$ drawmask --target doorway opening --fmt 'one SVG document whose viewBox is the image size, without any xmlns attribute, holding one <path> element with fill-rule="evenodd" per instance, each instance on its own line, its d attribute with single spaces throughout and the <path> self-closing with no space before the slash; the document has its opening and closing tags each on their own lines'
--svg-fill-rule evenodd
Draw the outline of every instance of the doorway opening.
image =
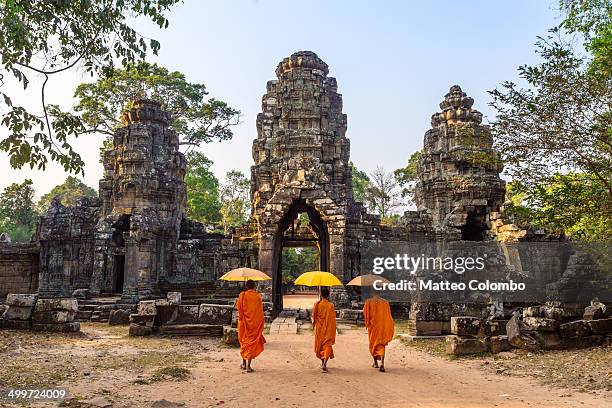
<svg viewBox="0 0 612 408">
<path fill-rule="evenodd" d="M 131 221 L 130 220 L 131 215 L 122 215 L 112 226 L 112 239 L 114 246 L 113 264 L 111 280 L 111 293 L 123 293 L 125 277 L 125 265 L 126 261 L 125 250 L 125 241 L 129 234 Z"/>
<path fill-rule="evenodd" d="M 468 213 L 466 223 L 461 229 L 461 239 L 465 241 L 483 241 L 486 236 L 486 232 L 488 229 L 487 224 L 483 221 L 482 217 L 474 213 Z"/>
<path fill-rule="evenodd" d="M 276 258 L 274 262 L 276 269 L 273 274 L 273 283 L 272 294 L 275 312 L 279 312 L 285 309 L 311 308 L 318 298 L 318 288 L 311 288 L 292 284 L 298 276 L 304 272 L 315 270 L 329 271 L 329 238 L 326 225 L 317 211 L 302 200 L 295 200 L 279 224 L 275 245 Z"/>
</svg>

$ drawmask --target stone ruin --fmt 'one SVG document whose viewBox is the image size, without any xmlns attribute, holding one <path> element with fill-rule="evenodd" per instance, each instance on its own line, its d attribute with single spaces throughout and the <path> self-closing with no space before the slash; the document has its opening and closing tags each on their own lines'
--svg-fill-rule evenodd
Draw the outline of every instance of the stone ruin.
<svg viewBox="0 0 612 408">
<path fill-rule="evenodd" d="M 154 100 L 137 100 L 123 118 L 124 126 L 115 132 L 112 148 L 104 154 L 104 174 L 99 187 L 99 198 L 81 198 L 74 207 L 65 207 L 56 199 L 41 218 L 31 244 L 0 243 L 0 298 L 10 293 L 37 293 L 40 299 L 80 297 L 78 314 L 84 319 L 123 319 L 136 309 L 136 303 L 150 299 L 165 299 L 168 293 L 181 292 L 184 307 L 206 303 L 231 304 L 237 288 L 219 286 L 218 276 L 238 266 L 258 267 L 273 278 L 267 298 L 271 316 L 283 310 L 281 256 L 283 247 L 310 246 L 318 248 L 320 269 L 335 273 L 344 283 L 360 274 L 372 272 L 368 256 L 373 248 L 432 244 L 436 253 L 459 253 L 458 242 L 475 242 L 495 259 L 485 273 L 487 277 L 527 274 L 538 283 L 555 285 L 555 291 L 579 290 L 580 275 L 594 273 L 592 265 L 570 248 L 569 255 L 562 255 L 557 248 L 535 254 L 516 245 L 522 242 L 563 240 L 517 227 L 502 214 L 505 186 L 499 175 L 502 170 L 488 126 L 481 124 L 482 116 L 459 86 L 451 87 L 431 121 L 432 128 L 426 132 L 418 170 L 416 193 L 417 211 L 407 211 L 396 226 L 381 225 L 378 215 L 368 214 L 363 204 L 353 199 L 347 121 L 336 79 L 328 76 L 329 66 L 314 53 L 302 50 L 281 61 L 276 70 L 277 79 L 268 81 L 262 104 L 262 112 L 257 116 L 251 173 L 252 215 L 247 223 L 226 235 L 208 233 L 202 224 L 186 218 L 185 161 L 175 132 L 169 127 L 170 117 Z M 449 333 L 451 316 L 470 314 L 469 307 L 416 296 L 410 300 L 394 303 L 394 311 L 409 311 L 414 334 Z M 354 292 L 337 288 L 332 294 L 339 308 L 358 305 Z M 89 298 L 119 294 L 122 300 L 93 305 Z M 150 327 L 152 319 L 144 317 L 133 325 Z M 308 214 L 308 224 L 299 222 L 300 213 Z M 478 309 L 478 314 L 490 306 L 484 303 Z M 113 312 L 125 308 L 127 315 Z"/>
</svg>

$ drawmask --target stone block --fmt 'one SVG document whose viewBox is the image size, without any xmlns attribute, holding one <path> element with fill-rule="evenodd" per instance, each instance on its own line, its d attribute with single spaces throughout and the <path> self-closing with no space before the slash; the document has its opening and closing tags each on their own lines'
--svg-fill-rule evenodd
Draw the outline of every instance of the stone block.
<svg viewBox="0 0 612 408">
<path fill-rule="evenodd" d="M 231 325 L 232 318 L 233 306 L 227 305 L 205 304 L 199 305 L 198 319 L 198 323 L 203 324 L 210 324 Z"/>
<path fill-rule="evenodd" d="M 602 305 L 600 304 L 596 304 L 598 305 L 590 306 L 586 307 L 584 311 L 583 318 L 585 320 L 593 320 L 602 319 L 605 317 L 605 313 Z"/>
<path fill-rule="evenodd" d="M 176 325 L 169 325 L 160 327 L 160 333 L 166 335 L 198 336 L 215 337 L 223 337 L 224 330 L 222 325 L 191 324 L 178 324 Z"/>
<path fill-rule="evenodd" d="M 532 351 L 536 351 L 540 349 L 540 343 L 534 331 L 527 326 L 514 315 L 507 324 L 506 329 L 509 343 L 514 347 Z"/>
<path fill-rule="evenodd" d="M 31 320 L 8 320 L 0 319 L 0 328 L 4 329 L 15 330 L 29 330 L 32 328 L 32 324 Z"/>
<path fill-rule="evenodd" d="M 591 332 L 586 320 L 579 320 L 559 325 L 559 336 L 562 338 L 581 337 L 588 336 Z"/>
<path fill-rule="evenodd" d="M 532 329 L 537 331 L 554 332 L 558 329 L 559 324 L 557 320 L 555 320 L 543 317 L 525 317 L 523 321 Z"/>
<path fill-rule="evenodd" d="M 35 310 L 32 316 L 32 321 L 34 325 L 39 324 L 60 324 L 69 323 L 73 322 L 76 316 L 76 312 L 70 311 L 61 310 L 45 311 L 41 311 Z"/>
<path fill-rule="evenodd" d="M 479 318 L 473 317 L 461 316 L 456 317 L 451 317 L 450 324 L 450 328 L 451 334 L 459 336 L 477 336 L 480 330 L 481 323 Z"/>
<path fill-rule="evenodd" d="M 505 327 L 508 321 L 502 320 L 486 320 L 481 322 L 481 325 L 479 333 L 479 337 L 485 337 L 494 336 L 505 335 Z"/>
<path fill-rule="evenodd" d="M 154 315 L 147 315 L 131 314 L 129 317 L 129 322 L 130 324 L 141 325 L 151 327 L 154 325 L 155 317 Z"/>
<path fill-rule="evenodd" d="M 182 300 L 182 293 L 180 292 L 168 292 L 166 297 L 170 305 L 180 305 Z"/>
<path fill-rule="evenodd" d="M 78 310 L 78 303 L 77 299 L 73 298 L 55 298 L 51 299 L 40 299 L 36 302 L 35 311 L 38 312 L 62 311 L 66 311 L 76 313 Z"/>
<path fill-rule="evenodd" d="M 612 318 L 603 319 L 594 320 L 586 321 L 592 333 L 600 335 L 612 333 Z"/>
<path fill-rule="evenodd" d="M 128 331 L 129 336 L 148 336 L 152 334 L 152 327 L 135 324 L 130 324 L 129 329 L 129 333 Z"/>
<path fill-rule="evenodd" d="M 562 338 L 560 340 L 561 344 L 564 349 L 585 348 L 599 346 L 604 343 L 605 337 L 600 335 L 591 335 L 589 336 L 580 337 Z"/>
<path fill-rule="evenodd" d="M 140 301 L 138 305 L 138 310 L 137 314 L 140 315 L 153 315 L 153 316 L 157 314 L 157 310 L 155 300 L 148 300 L 146 301 Z"/>
<path fill-rule="evenodd" d="M 524 319 L 528 317 L 545 318 L 557 320 L 561 320 L 563 316 L 563 309 L 561 308 L 550 306 L 531 306 L 523 309 L 523 317 Z"/>
<path fill-rule="evenodd" d="M 49 323 L 47 324 L 33 324 L 31 328 L 35 331 L 52 332 L 61 332 L 65 333 L 72 332 L 80 332 L 80 322 L 68 322 L 70 323 L 54 324 Z"/>
<path fill-rule="evenodd" d="M 446 354 L 459 355 L 470 354 L 483 353 L 488 351 L 487 345 L 483 342 L 476 338 L 470 337 L 463 337 L 456 335 L 447 335 L 446 338 Z"/>
<path fill-rule="evenodd" d="M 172 306 L 159 308 L 164 310 L 163 315 L 164 316 L 160 316 L 160 324 L 163 325 L 192 324 L 197 324 L 199 317 L 199 305 L 180 305 L 178 306 Z"/>
<path fill-rule="evenodd" d="M 8 294 L 4 303 L 8 306 L 27 307 L 34 307 L 38 296 L 37 294 Z"/>
<path fill-rule="evenodd" d="M 91 296 L 89 289 L 75 289 L 72 293 L 72 297 L 78 299 L 89 299 Z"/>
<path fill-rule="evenodd" d="M 227 345 L 235 347 L 239 347 L 240 346 L 238 337 L 238 333 L 237 329 L 231 327 L 225 326 L 224 325 L 223 343 Z"/>
<path fill-rule="evenodd" d="M 557 333 L 553 332 L 539 331 L 535 334 L 540 344 L 540 347 L 546 350 L 558 350 L 564 348 L 560 338 Z"/>
<path fill-rule="evenodd" d="M 108 325 L 126 325 L 130 323 L 130 314 L 128 311 L 121 309 L 116 309 L 118 310 L 114 310 L 110 311 L 108 323 L 110 324 Z"/>
<path fill-rule="evenodd" d="M 33 312 L 33 306 L 28 306 L 24 307 L 9 305 L 5 311 L 2 317 L 6 320 L 20 320 L 24 321 L 27 320 L 31 320 Z"/>
<path fill-rule="evenodd" d="M 506 335 L 500 335 L 498 336 L 491 336 L 489 340 L 490 342 L 490 352 L 496 354 L 505 351 L 509 351 L 511 348 L 511 346 Z"/>
</svg>

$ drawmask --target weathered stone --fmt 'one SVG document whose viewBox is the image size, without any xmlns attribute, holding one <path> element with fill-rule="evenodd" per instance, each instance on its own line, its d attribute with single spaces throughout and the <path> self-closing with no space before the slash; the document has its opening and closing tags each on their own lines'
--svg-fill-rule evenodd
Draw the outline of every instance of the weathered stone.
<svg viewBox="0 0 612 408">
<path fill-rule="evenodd" d="M 534 331 L 533 331 L 515 316 L 513 316 L 507 324 L 506 329 L 509 342 L 513 347 L 535 351 L 540 349 L 540 343 Z"/>
<path fill-rule="evenodd" d="M 167 295 L 167 299 L 170 305 L 180 305 L 182 300 L 182 296 L 181 292 L 168 292 Z"/>
<path fill-rule="evenodd" d="M 588 306 L 587 306 L 584 311 L 583 318 L 585 320 L 593 320 L 602 319 L 605 317 L 605 313 L 603 305 L 599 304 Z"/>
<path fill-rule="evenodd" d="M 178 324 L 176 325 L 169 325 L 160 327 L 160 333 L 166 335 L 174 335 L 195 336 L 218 337 L 223 337 L 224 332 L 223 325 L 191 324 Z"/>
<path fill-rule="evenodd" d="M 91 296 L 89 289 L 79 288 L 81 289 L 75 289 L 72 293 L 72 297 L 78 299 L 89 299 Z"/>
<path fill-rule="evenodd" d="M 2 304 L 0 304 L 0 319 L 4 313 L 5 309 L 6 311 L 6 306 Z"/>
<path fill-rule="evenodd" d="M 66 311 L 71 312 L 76 314 L 78 310 L 78 303 L 77 299 L 71 298 L 55 298 L 53 299 L 40 299 L 36 302 L 35 311 L 37 312 L 60 311 Z"/>
<path fill-rule="evenodd" d="M 535 333 L 536 338 L 537 338 L 541 348 L 548 350 L 556 350 L 564 348 L 560 338 L 556 332 L 539 331 Z"/>
<path fill-rule="evenodd" d="M 138 304 L 138 310 L 137 314 L 142 315 L 156 315 L 157 313 L 156 302 L 155 300 L 149 300 L 145 301 L 140 301 Z"/>
<path fill-rule="evenodd" d="M 528 317 L 523 318 L 523 322 L 528 325 L 532 329 L 538 331 L 542 331 L 553 332 L 557 330 L 559 325 L 558 321 L 551 319 L 543 317 Z"/>
<path fill-rule="evenodd" d="M 136 324 L 130 324 L 129 329 L 129 336 L 148 336 L 152 334 L 152 327 L 147 325 L 147 326 L 140 325 Z"/>
<path fill-rule="evenodd" d="M 483 342 L 478 339 L 470 337 L 462 337 L 455 335 L 447 335 L 446 338 L 446 354 L 458 355 L 469 354 L 483 353 L 488 351 L 487 345 Z"/>
<path fill-rule="evenodd" d="M 2 318 L 0 318 L 0 328 L 12 330 L 28 330 L 32 328 L 32 321 L 30 320 L 6 320 Z"/>
<path fill-rule="evenodd" d="M 199 309 L 199 305 L 180 305 L 171 307 L 174 308 L 172 313 L 167 315 L 165 321 L 161 321 L 161 325 L 198 324 Z"/>
<path fill-rule="evenodd" d="M 587 323 L 592 333 L 600 335 L 604 334 L 608 334 L 612 333 L 612 318 L 605 318 L 607 319 L 588 320 Z"/>
<path fill-rule="evenodd" d="M 566 349 L 583 348 L 598 346 L 602 345 L 606 337 L 599 335 L 589 335 L 591 336 L 577 337 L 561 338 L 560 340 L 562 348 Z"/>
<path fill-rule="evenodd" d="M 480 319 L 475 317 L 460 316 L 456 317 L 451 317 L 450 324 L 450 329 L 452 334 L 460 336 L 477 336 L 480 330 Z"/>
<path fill-rule="evenodd" d="M 206 304 L 201 304 L 199 307 L 198 323 L 202 324 L 227 325 L 231 325 L 233 306 L 226 305 Z"/>
<path fill-rule="evenodd" d="M 122 309 L 118 309 L 116 310 L 111 310 L 109 315 L 109 319 L 108 321 L 109 325 L 126 325 L 130 323 L 130 313 L 127 311 Z"/>
<path fill-rule="evenodd" d="M 6 320 L 31 320 L 33 312 L 33 307 L 31 306 L 24 307 L 14 306 L 9 305 L 5 311 L 2 317 Z"/>
<path fill-rule="evenodd" d="M 69 323 L 73 322 L 76 316 L 76 312 L 60 310 L 48 311 L 41 311 L 35 310 L 32 316 L 32 321 L 34 325 L 39 324 L 60 324 Z"/>
<path fill-rule="evenodd" d="M 504 335 L 506 334 L 506 328 L 507 320 L 486 320 L 481 322 L 481 326 L 479 334 L 478 333 L 479 337 L 484 337 Z"/>
<path fill-rule="evenodd" d="M 34 307 L 35 304 L 38 298 L 38 294 L 8 294 L 4 303 L 8 306 L 25 307 Z"/>
<path fill-rule="evenodd" d="M 587 326 L 587 321 L 581 320 L 577 320 L 579 321 L 575 321 L 568 323 L 559 325 L 559 335 L 561 338 L 580 337 L 588 336 L 591 332 L 588 325 Z"/>
<path fill-rule="evenodd" d="M 523 309 L 523 318 L 526 319 L 527 317 L 544 318 L 557 320 L 561 320 L 563 316 L 563 309 L 561 308 L 549 306 L 534 306 Z"/>
<path fill-rule="evenodd" d="M 490 347 L 491 353 L 496 354 L 504 351 L 508 351 L 512 348 L 508 340 L 508 337 L 504 335 L 500 335 L 498 336 L 491 336 L 489 340 L 490 342 Z"/>
<path fill-rule="evenodd" d="M 224 327 L 224 329 L 223 340 L 224 344 L 235 347 L 239 347 L 240 345 L 238 337 L 238 333 L 237 329 L 230 327 Z"/>
<path fill-rule="evenodd" d="M 149 327 L 151 327 L 154 325 L 155 317 L 154 315 L 147 315 L 131 314 L 129 317 L 129 323 L 132 325 L 145 325 Z"/>
<path fill-rule="evenodd" d="M 36 331 L 57 332 L 65 332 L 63 333 L 72 332 L 76 332 L 80 331 L 80 322 L 70 322 L 66 323 L 56 324 L 50 323 L 44 324 L 46 323 L 38 324 L 34 323 L 32 326 L 32 330 Z"/>
</svg>

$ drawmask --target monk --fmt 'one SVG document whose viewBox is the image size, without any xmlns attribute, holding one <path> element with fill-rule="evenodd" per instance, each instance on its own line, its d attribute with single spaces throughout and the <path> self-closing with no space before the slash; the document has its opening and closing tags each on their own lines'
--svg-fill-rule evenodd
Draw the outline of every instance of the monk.
<svg viewBox="0 0 612 408">
<path fill-rule="evenodd" d="M 376 291 L 373 291 L 372 297 L 366 301 L 363 309 L 365 325 L 368 333 L 369 349 L 374 361 L 372 366 L 379 369 L 380 372 L 385 372 L 385 347 L 392 339 L 394 335 L 394 322 L 392 318 L 389 304 L 386 300 L 382 299 Z M 381 361 L 380 368 L 377 360 Z"/>
<path fill-rule="evenodd" d="M 321 369 L 323 373 L 328 373 L 327 364 L 328 360 L 334 358 L 333 347 L 335 343 L 336 331 L 336 314 L 334 305 L 328 300 L 330 292 L 328 287 L 321 288 L 321 299 L 314 304 L 312 312 L 312 319 L 315 335 L 315 339 L 314 350 L 316 355 L 321 361 Z"/>
<path fill-rule="evenodd" d="M 252 280 L 248 280 L 246 283 L 247 290 L 240 293 L 237 303 L 238 315 L 238 335 L 240 346 L 240 352 L 242 359 L 241 369 L 245 370 L 250 373 L 254 371 L 251 366 L 252 360 L 260 354 L 264 348 L 265 339 L 263 335 L 264 325 L 264 319 L 263 304 L 261 295 L 254 290 L 256 283 Z"/>
</svg>

